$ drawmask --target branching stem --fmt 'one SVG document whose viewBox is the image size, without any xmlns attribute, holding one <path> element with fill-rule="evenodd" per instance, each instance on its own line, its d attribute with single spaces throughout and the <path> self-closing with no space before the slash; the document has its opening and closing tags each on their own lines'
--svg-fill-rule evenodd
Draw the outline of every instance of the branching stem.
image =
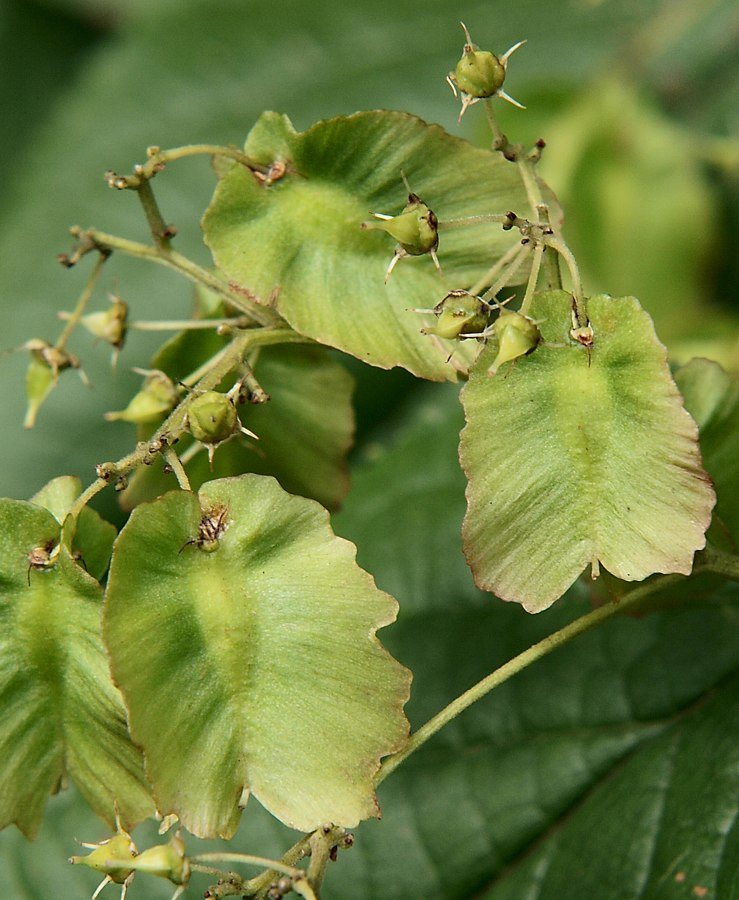
<svg viewBox="0 0 739 900">
<path fill-rule="evenodd" d="M 506 271 L 508 266 L 514 273 L 521 261 L 517 257 L 522 257 L 522 251 L 527 252 L 521 245 L 519 241 L 509 248 L 506 252 L 492 267 L 469 288 L 469 293 L 475 295 L 479 294 L 486 285 L 492 284 L 494 279 L 502 272 Z M 506 277 L 508 281 L 508 272 L 506 272 Z"/>
<path fill-rule="evenodd" d="M 253 302 L 248 302 L 244 292 L 239 290 L 216 274 L 202 267 L 176 251 L 158 246 L 145 244 L 116 236 L 94 229 L 89 229 L 84 231 L 75 232 L 81 242 L 78 249 L 69 259 L 74 263 L 84 254 L 93 250 L 112 252 L 117 251 L 133 257 L 149 260 L 179 272 L 193 282 L 212 290 L 246 315 L 251 320 L 261 325 L 273 327 L 280 323 L 280 317 L 271 309 Z"/>
<path fill-rule="evenodd" d="M 101 463 L 97 468 L 99 477 L 83 492 L 70 509 L 70 514 L 76 517 L 92 498 L 109 484 L 141 465 L 151 463 L 157 454 L 173 444 L 186 431 L 187 410 L 197 392 L 215 389 L 232 370 L 240 367 L 246 353 L 254 348 L 274 344 L 305 342 L 310 340 L 288 329 L 280 328 L 272 329 L 260 328 L 246 330 L 236 334 L 228 345 L 205 365 L 192 393 L 185 397 L 147 442 L 140 442 L 134 450 L 116 462 Z M 178 470 L 173 466 L 176 475 Z"/>
</svg>

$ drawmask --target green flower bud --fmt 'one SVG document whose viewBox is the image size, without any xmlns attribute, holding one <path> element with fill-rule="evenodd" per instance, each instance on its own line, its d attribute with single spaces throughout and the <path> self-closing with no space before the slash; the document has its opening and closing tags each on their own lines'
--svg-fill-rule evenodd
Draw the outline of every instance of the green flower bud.
<svg viewBox="0 0 739 900">
<path fill-rule="evenodd" d="M 157 423 L 176 406 L 179 399 L 177 388 L 169 377 L 156 369 L 148 372 L 142 388 L 132 399 L 126 408 L 120 411 L 107 412 L 104 417 L 108 421 L 125 421 L 141 425 Z"/>
<path fill-rule="evenodd" d="M 195 439 L 205 444 L 216 445 L 228 439 L 238 430 L 238 417 L 235 406 L 229 397 L 217 391 L 207 391 L 194 398 L 188 410 L 187 423 L 189 431 Z"/>
<path fill-rule="evenodd" d="M 421 255 L 435 251 L 438 246 L 438 220 L 433 211 L 414 193 L 410 193 L 405 207 L 399 215 L 393 217 L 380 214 L 374 214 L 379 221 L 370 221 L 362 223 L 362 229 L 380 229 L 391 235 L 406 255 Z"/>
<path fill-rule="evenodd" d="M 191 872 L 189 860 L 184 855 L 184 843 L 177 833 L 169 843 L 155 846 L 143 851 L 135 860 L 135 869 L 167 880 L 176 885 L 188 884 Z"/>
<path fill-rule="evenodd" d="M 433 334 L 445 339 L 453 339 L 463 335 L 481 333 L 486 326 L 489 314 L 489 308 L 484 301 L 464 290 L 450 291 L 432 310 L 437 317 L 436 325 L 422 329 L 423 334 Z"/>
<path fill-rule="evenodd" d="M 130 865 L 137 857 L 136 848 L 129 834 L 121 831 L 110 838 L 97 844 L 82 844 L 93 852 L 85 856 L 73 856 L 68 859 L 72 864 L 81 864 L 89 867 L 106 875 L 108 880 L 122 885 L 132 874 L 134 870 Z"/>
<path fill-rule="evenodd" d="M 470 35 L 465 25 L 461 22 L 466 38 L 462 56 L 454 69 L 446 78 L 456 97 L 458 90 L 462 97 L 462 108 L 459 119 L 461 119 L 468 107 L 482 99 L 497 96 L 521 108 L 525 108 L 505 92 L 502 87 L 506 76 L 508 59 L 525 41 L 518 42 L 502 55 L 498 56 L 492 52 L 482 50 L 471 41 Z"/>
<path fill-rule="evenodd" d="M 118 297 L 110 296 L 111 306 L 106 310 L 86 315 L 81 318 L 81 323 L 96 337 L 110 344 L 116 349 L 120 349 L 123 345 L 127 332 L 128 305 Z"/>
<path fill-rule="evenodd" d="M 497 56 L 489 51 L 481 51 L 475 44 L 466 44 L 462 56 L 454 70 L 453 79 L 460 91 L 474 98 L 479 99 L 494 96 L 502 86 L 506 75 L 506 68 Z"/>
<path fill-rule="evenodd" d="M 488 370 L 488 375 L 495 375 L 502 364 L 526 355 L 534 350 L 540 341 L 541 337 L 538 327 L 533 320 L 519 313 L 507 310 L 502 310 L 492 327 L 493 332 L 498 341 L 498 353 L 492 365 Z"/>
</svg>

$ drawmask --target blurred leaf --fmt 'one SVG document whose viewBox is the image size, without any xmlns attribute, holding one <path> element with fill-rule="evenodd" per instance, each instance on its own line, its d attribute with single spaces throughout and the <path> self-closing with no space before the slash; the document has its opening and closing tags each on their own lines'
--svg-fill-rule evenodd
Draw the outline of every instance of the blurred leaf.
<svg viewBox="0 0 739 900">
<path fill-rule="evenodd" d="M 725 373 L 716 363 L 702 359 L 696 359 L 676 371 L 675 379 L 685 399 L 685 404 L 699 426 L 701 449 L 705 466 L 715 485 L 717 501 L 714 517 L 720 529 L 728 531 L 732 541 L 734 552 L 739 546 L 739 377 Z"/>
<path fill-rule="evenodd" d="M 568 588 L 589 562 L 596 569 L 598 562 L 619 578 L 636 582 L 655 572 L 689 574 L 695 551 L 703 547 L 715 496 L 701 463 L 695 424 L 686 413 L 667 367 L 664 348 L 656 339 L 651 321 L 634 298 L 590 297 L 587 307 L 595 336 L 591 351 L 569 339 L 572 296 L 563 291 L 536 295 L 531 311 L 547 344 L 491 375 L 488 371 L 499 349 L 494 339 L 483 351 L 462 394 L 467 422 L 459 453 L 470 483 L 467 494 L 469 506 L 464 526 L 465 553 L 479 585 L 534 612 L 547 608 Z"/>
<path fill-rule="evenodd" d="M 137 507 L 116 543 L 106 597 L 105 633 L 113 674 L 126 699 L 132 731 L 145 750 L 147 770 L 162 814 L 175 812 L 190 831 L 200 836 L 233 835 L 250 792 L 280 820 L 307 832 L 328 821 L 349 826 L 379 813 L 371 782 L 381 757 L 404 744 L 407 724 L 401 710 L 409 690 L 409 673 L 385 651 L 374 636 L 377 629 L 395 620 L 395 605 L 354 562 L 354 546 L 334 537 L 328 526 L 327 514 L 314 502 L 288 495 L 270 478 L 248 475 L 207 483 L 198 498 L 187 492 L 173 492 L 155 502 Z"/>
<path fill-rule="evenodd" d="M 0 583 L 3 587 L 0 602 L 0 756 L 3 761 L 0 807 L 0 828 L 12 822 L 29 837 L 37 832 L 49 794 L 58 791 L 69 774 L 99 817 L 112 824 L 116 806 L 123 822 L 132 825 L 154 812 L 139 753 L 130 741 L 121 700 L 109 677 L 107 660 L 100 641 L 100 612 L 102 593 L 99 585 L 76 564 L 60 541 L 60 525 L 47 510 L 27 502 L 4 500 L 0 502 Z"/>
<path fill-rule="evenodd" d="M 718 237 L 711 189 L 696 150 L 695 136 L 671 123 L 625 78 L 614 76 L 589 85 L 548 128 L 542 174 L 550 181 L 566 211 L 566 234 L 592 292 L 606 291 L 615 296 L 638 295 L 655 321 L 657 333 L 671 345 L 679 338 L 726 333 L 727 324 L 708 303 L 712 295 L 706 275 Z"/>
<path fill-rule="evenodd" d="M 739 843 L 735 824 L 739 808 L 739 677 L 733 677 L 691 709 L 683 711 L 676 722 L 638 749 L 609 779 L 603 779 L 541 847 L 536 849 L 508 874 L 504 874 L 490 890 L 480 895 L 488 900 L 519 900 L 522 896 L 541 900 L 556 900 L 573 892 L 573 873 L 577 873 L 576 890 L 582 896 L 615 897 L 731 897 L 739 886 Z M 612 886 L 611 894 L 604 886 Z"/>
<path fill-rule="evenodd" d="M 370 112 L 321 122 L 298 134 L 286 118 L 265 113 L 248 136 L 244 151 L 259 162 L 285 162 L 288 172 L 270 188 L 260 183 L 244 167 L 233 167 L 221 180 L 203 220 L 204 233 L 218 266 L 232 279 L 276 308 L 296 330 L 382 368 L 401 365 L 416 375 L 434 380 L 456 379 L 456 370 L 446 362 L 453 345 L 441 347 L 420 333 L 423 322 L 413 309 L 434 307 L 448 289 L 466 287 L 487 271 L 516 240 L 494 223 L 444 232 L 444 221 L 525 207 L 525 195 L 518 171 L 498 155 L 475 148 L 404 113 Z M 441 236 L 438 253 L 445 276 L 441 281 L 428 254 L 401 260 L 385 285 L 384 278 L 396 246 L 390 236 L 360 229 L 373 212 L 394 216 L 402 211 L 408 194 L 400 174 L 404 172 L 412 189 L 439 217 Z"/>
</svg>

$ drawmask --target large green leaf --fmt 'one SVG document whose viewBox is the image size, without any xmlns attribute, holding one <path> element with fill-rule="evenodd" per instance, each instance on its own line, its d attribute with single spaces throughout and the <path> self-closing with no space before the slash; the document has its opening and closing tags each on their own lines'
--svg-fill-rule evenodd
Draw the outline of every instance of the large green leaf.
<svg viewBox="0 0 739 900">
<path fill-rule="evenodd" d="M 271 301 L 296 330 L 380 367 L 403 366 L 419 376 L 435 380 L 456 379 L 456 369 L 447 362 L 454 345 L 441 347 L 419 333 L 424 321 L 413 309 L 434 307 L 449 288 L 468 287 L 516 241 L 493 223 L 444 232 L 444 220 L 528 208 L 518 170 L 497 155 L 474 147 L 408 114 L 374 111 L 320 122 L 301 134 L 295 131 L 287 118 L 265 113 L 247 138 L 245 152 L 261 164 L 285 161 L 288 173 L 268 188 L 247 169 L 235 165 L 221 180 L 203 222 L 205 237 L 221 270 L 266 302 Z M 402 259 L 385 285 L 384 276 L 396 246 L 387 234 L 360 229 L 373 212 L 394 215 L 402 211 L 407 197 L 401 174 L 405 173 L 413 190 L 432 208 L 442 225 L 438 255 L 445 274 L 441 279 L 428 256 Z"/>
<path fill-rule="evenodd" d="M 395 605 L 354 562 L 354 546 L 332 536 L 325 512 L 317 503 L 286 494 L 271 477 L 249 475 L 207 483 L 198 496 L 178 491 L 136 509 L 116 542 L 107 591 L 105 633 L 115 678 L 126 699 L 132 731 L 144 749 L 148 771 L 161 812 L 175 812 L 189 830 L 198 835 L 232 835 L 250 792 L 279 819 L 301 830 L 310 830 L 327 821 L 349 825 L 378 813 L 371 782 L 381 756 L 402 746 L 408 728 L 401 709 L 408 695 L 409 673 L 380 646 L 374 631 L 395 619 Z M 202 530 L 204 520 L 216 534 L 207 539 Z"/>
<path fill-rule="evenodd" d="M 641 580 L 654 572 L 689 574 L 695 551 L 703 547 L 715 496 L 701 462 L 695 423 L 683 409 L 681 397 L 667 369 L 665 349 L 657 340 L 650 320 L 634 298 L 592 297 L 587 307 L 595 335 L 591 351 L 570 339 L 571 295 L 554 291 L 537 297 L 531 315 L 540 321 L 545 344 L 491 376 L 487 374 L 497 351 L 496 340 L 482 353 L 462 394 L 467 422 L 461 441 L 461 460 L 469 479 L 467 516 L 464 523 L 465 551 L 478 585 L 535 613 L 554 603 L 590 562 L 596 575 L 598 564 L 625 581 Z"/>
<path fill-rule="evenodd" d="M 509 873 L 504 873 L 483 896 L 486 900 L 557 900 L 572 893 L 575 872 L 578 896 L 646 898 L 731 897 L 739 890 L 737 803 L 739 792 L 739 677 L 733 677 L 703 704 L 687 712 L 663 733 L 643 745 L 617 771 L 583 799 L 560 829 Z"/>
<path fill-rule="evenodd" d="M 72 777 L 92 808 L 110 824 L 117 808 L 122 820 L 130 825 L 154 812 L 139 751 L 130 741 L 121 698 L 111 682 L 100 635 L 101 586 L 75 562 L 60 541 L 60 525 L 46 509 L 24 501 L 1 500 L 0 505 L 0 757 L 2 764 L 0 799 L 0 828 L 13 821 L 28 836 L 36 834 L 49 793 L 57 791 L 68 775 Z"/>
</svg>

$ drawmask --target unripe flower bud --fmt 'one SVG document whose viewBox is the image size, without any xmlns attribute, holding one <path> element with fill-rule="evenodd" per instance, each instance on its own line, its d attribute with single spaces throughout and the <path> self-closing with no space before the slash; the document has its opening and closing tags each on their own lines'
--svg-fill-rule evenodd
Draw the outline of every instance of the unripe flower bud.
<svg viewBox="0 0 739 900">
<path fill-rule="evenodd" d="M 392 217 L 375 214 L 378 221 L 370 221 L 362 223 L 362 229 L 377 229 L 384 230 L 396 240 L 400 248 L 408 255 L 422 255 L 436 250 L 438 246 L 438 220 L 433 211 L 414 193 L 410 193 L 405 207 L 399 215 Z"/>
<path fill-rule="evenodd" d="M 238 417 L 235 406 L 229 397 L 216 391 L 207 391 L 193 399 L 188 410 L 187 422 L 189 430 L 195 439 L 205 444 L 217 445 L 232 436 L 238 429 Z"/>
<path fill-rule="evenodd" d="M 110 344 L 116 349 L 120 349 L 123 345 L 127 332 L 128 305 L 118 297 L 111 296 L 111 306 L 106 310 L 86 315 L 81 318 L 81 323 L 96 337 Z"/>
<path fill-rule="evenodd" d="M 466 291 L 462 290 L 450 291 L 434 308 L 433 312 L 438 317 L 435 325 L 421 329 L 424 334 L 433 334 L 445 339 L 453 339 L 465 334 L 480 334 L 486 326 L 489 314 L 489 308 L 482 300 Z"/>
<path fill-rule="evenodd" d="M 534 350 L 540 341 L 541 337 L 538 327 L 533 320 L 516 312 L 502 309 L 492 328 L 494 334 L 498 341 L 498 353 L 492 365 L 488 370 L 488 375 L 495 375 L 502 364 L 528 354 Z"/>
<path fill-rule="evenodd" d="M 175 835 L 168 844 L 157 845 L 142 852 L 135 861 L 135 869 L 159 877 L 166 879 L 176 885 L 187 884 L 191 873 L 190 864 L 184 853 L 184 843 L 179 835 Z"/>
<path fill-rule="evenodd" d="M 118 884 L 123 884 L 135 870 L 129 865 L 137 856 L 136 848 L 129 834 L 121 831 L 109 839 L 98 844 L 84 844 L 83 846 L 90 848 L 92 852 L 85 856 L 73 856 L 68 859 L 72 864 L 82 864 L 105 874 L 109 880 Z"/>
<path fill-rule="evenodd" d="M 506 74 L 505 67 L 494 53 L 487 51 L 482 51 L 473 44 L 466 44 L 461 58 L 454 69 L 454 80 L 459 90 L 473 98 L 484 98 L 493 96 L 502 87 Z"/>
<path fill-rule="evenodd" d="M 137 424 L 150 424 L 157 423 L 176 406 L 179 398 L 178 391 L 171 379 L 162 372 L 154 370 L 149 372 L 142 388 L 132 399 L 124 410 L 105 413 L 106 421 L 125 421 Z"/>
</svg>

